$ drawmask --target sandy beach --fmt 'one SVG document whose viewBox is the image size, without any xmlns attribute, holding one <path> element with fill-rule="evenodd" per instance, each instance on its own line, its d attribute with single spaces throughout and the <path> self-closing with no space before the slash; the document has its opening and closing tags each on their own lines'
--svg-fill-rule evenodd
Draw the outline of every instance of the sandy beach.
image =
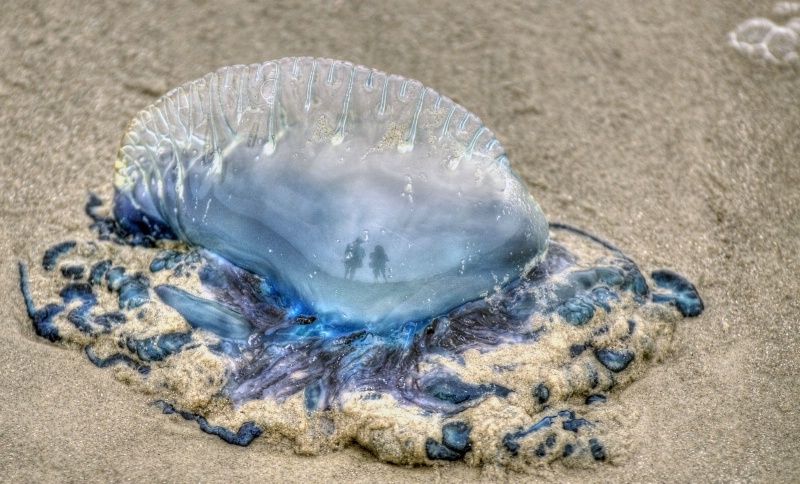
<svg viewBox="0 0 800 484">
<path fill-rule="evenodd" d="M 772 13 L 771 2 L 575 2 L 567 6 L 549 2 L 254 2 L 227 0 L 173 2 L 169 8 L 158 2 L 7 2 L 0 17 L 0 203 L 2 290 L 0 314 L 0 482 L 248 482 L 467 482 L 471 481 L 648 482 L 794 482 L 800 479 L 800 301 L 800 68 L 753 62 L 728 46 L 727 34 L 744 20 Z M 678 322 L 670 356 L 617 395 L 613 403 L 633 417 L 624 458 L 578 470 L 558 464 L 531 468 L 531 475 L 468 467 L 461 463 L 412 468 L 384 464 L 357 446 L 311 458 L 257 441 L 242 449 L 199 431 L 195 424 L 167 418 L 150 400 L 89 363 L 82 352 L 53 345 L 34 334 L 19 289 L 18 262 L 38 263 L 44 250 L 59 241 L 83 237 L 89 220 L 82 211 L 89 191 L 109 197 L 119 140 L 132 115 L 169 89 L 226 65 L 256 63 L 289 56 L 316 56 L 342 59 L 422 81 L 477 114 L 505 146 L 512 164 L 551 220 L 573 224 L 614 243 L 646 269 L 669 268 L 687 276 L 698 287 L 707 308 L 701 317 Z"/>
</svg>

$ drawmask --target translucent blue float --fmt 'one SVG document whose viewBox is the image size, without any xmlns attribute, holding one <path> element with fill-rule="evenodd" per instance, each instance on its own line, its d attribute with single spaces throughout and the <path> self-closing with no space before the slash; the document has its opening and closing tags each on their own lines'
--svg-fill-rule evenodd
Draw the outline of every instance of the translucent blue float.
<svg viewBox="0 0 800 484">
<path fill-rule="evenodd" d="M 179 238 L 190 246 L 206 248 L 244 269 L 266 278 L 275 291 L 297 303 L 305 311 L 334 321 L 367 323 L 371 328 L 395 326 L 430 318 L 486 295 L 518 278 L 540 260 L 547 247 L 548 229 L 543 212 L 510 168 L 502 146 L 474 115 L 420 83 L 345 63 L 310 59 L 286 59 L 275 63 L 227 68 L 172 91 L 134 119 L 123 140 L 116 172 L 115 217 L 126 230 Z"/>
</svg>

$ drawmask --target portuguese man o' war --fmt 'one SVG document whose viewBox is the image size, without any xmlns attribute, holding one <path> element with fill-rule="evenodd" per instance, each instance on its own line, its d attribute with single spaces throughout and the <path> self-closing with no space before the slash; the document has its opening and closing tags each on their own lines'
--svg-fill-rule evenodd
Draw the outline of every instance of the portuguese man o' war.
<svg viewBox="0 0 800 484">
<path fill-rule="evenodd" d="M 159 409 L 198 423 L 202 430 L 238 445 L 285 439 L 300 453 L 315 454 L 357 443 L 386 461 L 408 465 L 460 460 L 472 465 L 497 464 L 517 469 L 535 463 L 612 461 L 623 452 L 607 429 L 622 418 L 613 404 L 619 390 L 667 353 L 673 328 L 681 318 L 700 315 L 704 306 L 693 284 L 669 269 L 646 274 L 614 245 L 570 225 L 550 223 L 511 166 L 502 145 L 475 115 L 421 83 L 337 60 L 290 57 L 257 65 L 227 67 L 172 90 L 135 116 L 127 130 L 115 166 L 113 206 L 91 193 L 86 208 L 93 236 L 51 246 L 40 264 L 20 263 L 21 289 L 36 334 L 50 341 L 83 348 L 92 364 L 115 369 L 119 378 L 153 396 Z"/>
</svg>

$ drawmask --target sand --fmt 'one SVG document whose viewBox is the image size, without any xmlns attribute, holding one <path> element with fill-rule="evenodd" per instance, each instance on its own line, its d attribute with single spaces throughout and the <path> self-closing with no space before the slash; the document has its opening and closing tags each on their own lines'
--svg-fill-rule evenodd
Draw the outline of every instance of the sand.
<svg viewBox="0 0 800 484">
<path fill-rule="evenodd" d="M 391 482 L 543 479 L 565 481 L 795 481 L 800 479 L 800 452 L 795 441 L 800 428 L 800 290 L 800 95 L 800 69 L 755 64 L 726 45 L 726 34 L 745 19 L 770 14 L 770 2 L 581 2 L 566 7 L 549 2 L 405 2 L 392 5 L 375 2 L 174 2 L 170 9 L 157 2 L 12 2 L 4 4 L 0 22 L 0 139 L 2 302 L 0 309 L 0 481 L 92 481 L 214 482 L 224 480 Z M 340 58 L 423 81 L 472 110 L 496 133 L 519 172 L 551 220 L 569 222 L 614 242 L 645 268 L 670 267 L 695 281 L 708 307 L 701 317 L 680 322 L 672 343 L 673 355 L 620 393 L 617 403 L 637 417 L 629 429 L 631 445 L 625 462 L 576 470 L 556 464 L 527 476 L 452 464 L 409 469 L 382 463 L 357 447 L 318 457 L 304 457 L 264 445 L 239 448 L 165 417 L 148 399 L 87 362 L 83 354 L 49 344 L 33 334 L 18 288 L 17 261 L 37 261 L 48 246 L 83 232 L 88 220 L 81 211 L 89 190 L 108 194 L 118 141 L 132 114 L 168 89 L 224 65 L 259 62 L 295 54 Z"/>
</svg>

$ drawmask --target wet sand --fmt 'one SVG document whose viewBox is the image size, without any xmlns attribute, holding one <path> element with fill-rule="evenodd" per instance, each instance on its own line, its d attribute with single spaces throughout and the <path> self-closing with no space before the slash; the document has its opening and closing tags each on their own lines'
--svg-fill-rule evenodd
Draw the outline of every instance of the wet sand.
<svg viewBox="0 0 800 484">
<path fill-rule="evenodd" d="M 745 19 L 770 14 L 771 2 L 689 2 L 662 4 L 583 2 L 561 7 L 547 3 L 418 2 L 393 5 L 337 1 L 318 4 L 223 2 L 179 2 L 169 9 L 152 2 L 8 4 L 0 17 L 0 143 L 2 290 L 0 313 L 0 480 L 208 482 L 225 480 L 396 482 L 522 479 L 522 475 L 449 463 L 429 468 L 405 468 L 382 463 L 357 447 L 318 457 L 305 457 L 258 442 L 241 449 L 199 431 L 195 424 L 169 420 L 143 395 L 115 380 L 111 372 L 93 367 L 82 353 L 51 345 L 33 334 L 18 287 L 17 261 L 37 261 L 51 244 L 82 235 L 88 221 L 83 212 L 87 191 L 109 194 L 114 156 L 122 133 L 132 115 L 167 90 L 222 66 L 300 55 L 340 58 L 420 80 L 475 112 L 495 133 L 550 220 L 572 223 L 615 243 L 644 268 L 670 267 L 695 281 L 707 305 L 704 315 L 680 322 L 673 340 L 673 355 L 616 396 L 616 404 L 635 417 L 623 462 L 572 470 L 559 464 L 533 470 L 536 478 L 564 481 L 795 481 L 800 479 L 800 453 L 795 441 L 800 428 L 800 250 L 800 69 L 754 64 L 726 45 L 726 34 Z"/>
</svg>

